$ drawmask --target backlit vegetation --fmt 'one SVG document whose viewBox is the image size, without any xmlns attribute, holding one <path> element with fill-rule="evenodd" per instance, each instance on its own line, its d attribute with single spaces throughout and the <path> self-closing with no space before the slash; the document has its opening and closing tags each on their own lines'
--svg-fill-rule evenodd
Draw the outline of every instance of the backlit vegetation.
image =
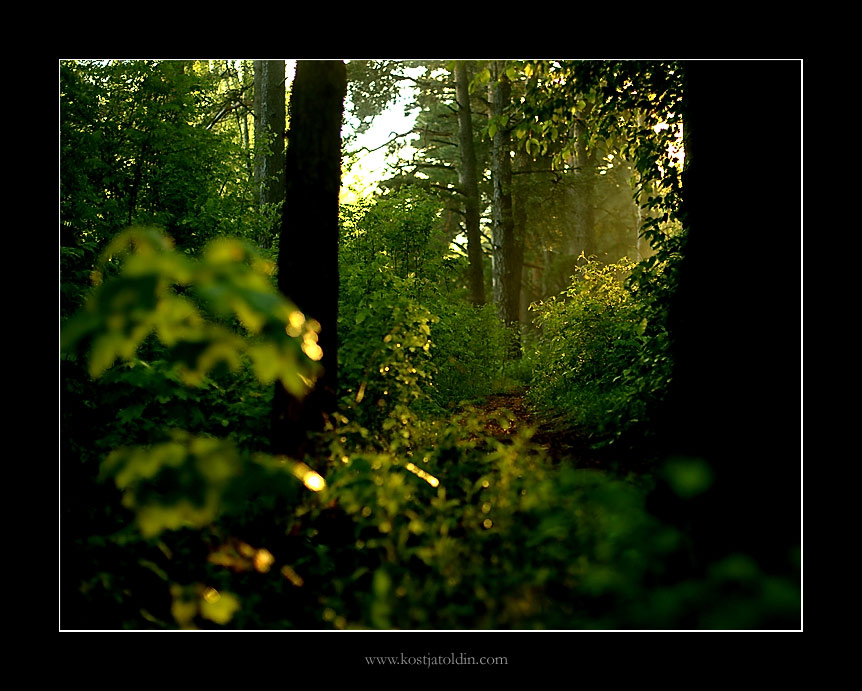
<svg viewBox="0 0 862 691">
<path fill-rule="evenodd" d="M 531 200 L 547 194 L 548 216 L 530 220 L 525 276 L 535 276 L 516 355 L 494 304 L 473 305 L 468 292 L 468 263 L 449 197 L 413 177 L 340 209 L 338 403 L 313 457 L 291 458 L 269 452 L 274 381 L 301 399 L 320 376 L 319 324 L 276 289 L 278 238 L 270 237 L 273 211 L 256 205 L 241 122 L 218 116 L 248 86 L 229 64 L 138 62 L 61 62 L 61 454 L 61 626 L 76 629 L 622 629 L 795 627 L 801 603 L 798 579 L 770 572 L 752 555 L 733 552 L 699 570 L 687 568 L 690 537 L 683 526 L 651 512 L 650 500 L 660 486 L 683 506 L 708 492 L 715 478 L 701 458 L 658 456 L 651 442 L 673 369 L 666 312 L 683 249 L 678 210 L 680 182 L 665 153 L 676 132 L 654 126 L 663 102 L 677 124 L 678 74 L 652 75 L 637 92 L 635 67 L 592 76 L 566 63 L 512 63 L 510 77 L 524 87 L 512 140 L 558 176 L 531 182 Z M 572 196 L 587 183 L 566 167 L 577 152 L 572 115 L 591 116 L 590 139 L 606 168 L 593 198 L 608 204 L 602 258 L 562 251 L 577 211 Z M 529 420 L 487 403 L 495 393 L 523 397 L 529 404 Z M 485 244 L 484 275 L 492 296 L 491 249 Z M 648 257 L 636 256 L 639 230 L 651 241 Z M 553 436 L 563 430 L 572 443 L 563 449 Z M 611 91 L 622 100 L 616 114 L 608 106 Z M 478 148 L 487 143 L 488 129 L 476 135 Z M 572 84 L 598 85 L 577 95 Z M 624 189 L 614 178 L 625 162 Z M 489 75 L 474 73 L 476 90 Z"/>
</svg>

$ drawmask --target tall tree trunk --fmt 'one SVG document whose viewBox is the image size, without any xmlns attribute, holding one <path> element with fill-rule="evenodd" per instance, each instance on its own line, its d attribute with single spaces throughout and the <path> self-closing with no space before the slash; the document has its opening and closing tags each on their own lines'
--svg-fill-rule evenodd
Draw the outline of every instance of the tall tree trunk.
<svg viewBox="0 0 862 691">
<path fill-rule="evenodd" d="M 516 356 L 520 351 L 520 333 L 519 326 L 521 265 L 519 261 L 512 202 L 512 170 L 509 128 L 500 123 L 493 135 L 491 161 L 492 195 L 493 286 L 495 303 L 501 320 L 512 330 L 511 355 Z M 503 114 L 511 98 L 511 84 L 505 72 L 503 61 L 495 61 L 493 65 L 493 77 L 491 118 L 497 118 Z"/>
<path fill-rule="evenodd" d="M 254 176 L 260 207 L 284 201 L 285 189 L 285 153 L 284 136 L 286 124 L 285 91 L 285 64 L 283 60 L 276 61 L 256 60 L 254 66 L 255 161 Z M 268 229 L 258 241 L 261 246 L 270 247 L 278 229 L 278 223 L 272 229 Z"/>
<path fill-rule="evenodd" d="M 484 277 L 481 244 L 478 176 L 473 137 L 472 113 L 470 105 L 469 82 L 466 66 L 463 61 L 456 61 L 454 71 L 458 109 L 460 166 L 459 173 L 459 182 L 465 205 L 465 221 L 468 244 L 469 272 L 469 280 L 471 301 L 476 305 L 485 305 Z"/>
<path fill-rule="evenodd" d="M 518 317 L 519 323 L 527 323 L 527 308 L 529 301 L 525 302 L 524 269 L 524 260 L 528 218 L 527 209 L 530 192 L 530 181 L 533 168 L 533 157 L 522 147 L 518 147 L 515 153 L 513 163 L 515 170 L 518 174 L 519 184 L 513 184 L 512 189 L 513 242 L 510 263 L 512 267 L 512 271 L 517 273 L 512 279 L 517 285 L 517 298 L 519 306 Z"/>
<path fill-rule="evenodd" d="M 652 500 L 663 515 L 689 527 L 695 547 L 694 567 L 701 569 L 732 553 L 749 555 L 767 572 L 798 574 L 791 552 L 801 546 L 801 296 L 799 247 L 801 240 L 801 159 L 798 147 L 801 141 L 801 65 L 790 62 L 700 62 L 686 63 L 684 213 L 687 241 L 668 321 L 674 356 L 674 369 L 663 436 L 667 453 L 702 459 L 709 464 L 713 478 L 709 491 L 685 501 L 665 490 Z M 781 175 L 740 168 L 738 160 L 727 154 L 739 148 L 739 128 L 727 127 L 726 94 L 732 92 L 747 129 L 764 133 L 758 155 Z M 730 225 L 725 215 L 715 213 L 715 189 L 744 174 L 750 191 L 736 199 Z M 771 285 L 760 278 L 761 266 L 782 266 L 781 280 Z M 739 256 L 728 256 L 727 244 L 735 239 L 744 250 Z"/>
<path fill-rule="evenodd" d="M 321 362 L 325 372 L 310 393 L 301 400 L 294 398 L 278 383 L 273 404 L 273 448 L 275 453 L 300 457 L 314 448 L 311 433 L 322 431 L 337 404 L 338 236 L 338 223 L 341 165 L 341 129 L 347 81 L 345 64 L 340 61 L 298 61 L 290 101 L 290 125 L 286 155 L 285 198 L 279 252 L 279 288 L 309 318 L 317 319 L 321 326 L 318 344 L 324 353 Z"/>
</svg>

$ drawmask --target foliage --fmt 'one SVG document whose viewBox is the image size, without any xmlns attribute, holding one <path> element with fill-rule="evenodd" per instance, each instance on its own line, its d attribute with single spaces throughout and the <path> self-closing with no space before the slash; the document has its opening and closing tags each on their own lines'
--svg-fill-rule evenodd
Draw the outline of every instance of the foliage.
<svg viewBox="0 0 862 691">
<path fill-rule="evenodd" d="M 441 315 L 433 330 L 434 349 L 433 353 L 437 369 L 434 382 L 437 402 L 446 407 L 480 398 L 493 392 L 506 383 L 504 373 L 507 366 L 507 350 L 510 339 L 509 334 L 503 329 L 493 305 L 475 307 L 463 301 L 459 303 L 443 299 L 437 303 L 437 312 Z"/>
<path fill-rule="evenodd" d="M 471 409 L 440 426 L 415 448 L 412 461 L 387 454 L 353 456 L 330 472 L 324 499 L 333 499 L 342 518 L 336 540 L 327 539 L 328 557 L 334 563 L 352 563 L 352 567 L 329 582 L 322 593 L 323 620 L 336 628 L 569 628 L 584 600 L 572 596 L 577 582 L 587 583 L 582 595 L 634 588 L 640 573 L 624 563 L 647 525 L 642 520 L 642 498 L 632 486 L 607 482 L 599 475 L 569 469 L 558 474 L 529 443 L 528 434 L 503 443 L 486 435 L 483 417 Z M 333 511 L 325 508 L 311 512 L 312 531 Z M 638 568 L 649 568 L 644 559 Z"/>
<path fill-rule="evenodd" d="M 330 463 L 323 491 L 310 495 L 292 495 L 286 514 L 264 514 L 266 524 L 255 520 L 250 507 L 233 521 L 207 528 L 207 564 L 171 587 L 170 622 L 159 618 L 139 626 L 179 627 L 387 629 L 457 629 L 708 628 L 756 627 L 792 616 L 799 595 L 790 582 L 770 577 L 750 558 L 737 554 L 713 565 L 708 573 L 678 582 L 672 578 L 673 562 L 685 553 L 684 535 L 653 518 L 646 509 L 649 481 L 615 478 L 601 472 L 552 466 L 539 447 L 531 445 L 528 431 L 502 440 L 488 433 L 490 421 L 475 409 L 468 409 L 417 434 L 410 454 L 357 448 Z M 167 580 L 179 557 L 153 559 Z M 223 599 L 226 611 L 209 611 L 204 603 Z M 139 594 L 147 612 L 160 611 Z M 716 604 L 727 601 L 731 592 L 730 610 Z"/>
<path fill-rule="evenodd" d="M 341 384 L 352 414 L 366 426 L 382 424 L 392 425 L 397 418 L 400 427 L 408 425 L 415 417 L 416 408 L 428 402 L 427 389 L 431 384 L 435 370 L 431 356 L 431 327 L 436 319 L 423 305 L 410 295 L 417 282 L 417 278 L 403 279 L 387 276 L 384 268 L 379 261 L 369 267 L 374 273 L 369 278 L 378 280 L 383 284 L 364 296 L 359 311 L 342 313 L 339 351 L 344 365 L 341 369 Z M 345 291 L 344 300 L 349 300 L 350 293 Z"/>
<path fill-rule="evenodd" d="M 595 150 L 605 168 L 619 167 L 623 162 L 631 165 L 634 177 L 633 194 L 644 215 L 640 230 L 656 253 L 641 266 L 635 280 L 642 283 L 660 283 L 668 296 L 675 287 L 676 266 L 681 256 L 684 237 L 679 231 L 682 187 L 682 126 L 683 68 L 675 63 L 624 61 L 531 61 L 521 64 L 528 90 L 519 112 L 520 117 L 515 130 L 516 137 L 528 151 L 534 148 L 555 151 L 555 164 L 561 167 L 573 156 L 580 138 L 587 148 Z M 654 272 L 663 272 L 660 282 Z"/>
<path fill-rule="evenodd" d="M 371 430 L 341 414 L 322 479 L 302 464 L 249 452 L 228 439 L 176 431 L 145 447 L 122 447 L 107 455 L 101 474 L 123 490 L 123 505 L 134 512 L 136 532 L 122 528 L 105 538 L 91 532 L 88 549 L 103 560 L 109 545 L 116 544 L 131 561 L 119 572 L 120 556 L 95 563 L 96 574 L 83 582 L 89 602 L 97 604 L 103 628 L 124 612 L 123 625 L 135 628 L 536 629 L 608 628 L 755 627 L 792 620 L 799 594 L 793 583 L 767 575 L 752 559 L 738 554 L 713 565 L 707 574 L 674 580 L 672 563 L 685 551 L 684 535 L 651 516 L 645 504 L 652 485 L 649 476 L 622 478 L 569 465 L 555 466 L 530 439 L 531 430 L 501 436 L 493 431 L 510 427 L 508 415 L 491 418 L 469 405 L 446 418 L 415 415 L 415 407 L 385 405 Z M 615 317 L 628 314 L 627 295 L 608 267 L 591 266 L 571 295 L 583 313 L 595 317 L 597 304 L 616 305 Z M 682 501 L 693 501 L 711 482 L 696 459 L 674 459 L 665 470 Z M 593 324 L 605 335 L 624 333 L 625 324 L 602 324 L 598 318 Z M 399 381 L 405 395 L 420 388 L 418 379 Z M 304 494 L 297 479 L 317 492 Z M 386 357 L 404 352 L 393 345 Z M 109 594 L 120 600 L 106 605 Z"/>
<path fill-rule="evenodd" d="M 60 63 L 61 185 L 60 209 L 63 246 L 71 247 L 94 242 L 100 250 L 119 228 L 131 225 L 152 225 L 164 228 L 182 250 L 193 250 L 220 233 L 253 238 L 264 223 L 254 201 L 254 188 L 246 173 L 247 155 L 228 129 L 212 126 L 212 110 L 220 100 L 218 79 L 181 61 L 134 61 L 64 61 Z"/>
<path fill-rule="evenodd" d="M 468 304 L 464 296 L 462 259 L 447 255 L 439 236 L 439 204 L 431 195 L 407 187 L 387 197 L 343 209 L 341 254 L 340 333 L 341 371 L 344 393 L 352 399 L 355 412 L 367 427 L 387 411 L 390 404 L 400 406 L 405 419 L 421 406 L 445 406 L 489 393 L 496 382 L 502 355 L 503 332 L 489 308 L 477 309 Z"/>
<path fill-rule="evenodd" d="M 316 323 L 307 319 L 273 287 L 273 264 L 238 240 L 219 238 L 206 245 L 198 260 L 176 250 L 168 237 L 153 229 L 131 228 L 112 239 L 93 274 L 95 285 L 81 310 L 63 325 L 61 343 L 68 363 L 86 362 L 89 377 L 106 379 L 107 388 L 97 393 L 101 405 L 112 401 L 117 408 L 113 429 L 99 439 L 99 450 L 116 444 L 100 464 L 99 479 L 110 480 L 122 493 L 122 505 L 132 513 L 143 541 L 155 539 L 164 532 L 207 527 L 223 516 L 246 509 L 251 498 L 276 497 L 282 501 L 295 497 L 298 480 L 318 491 L 320 478 L 302 463 L 250 450 L 266 441 L 244 437 L 250 429 L 241 427 L 236 437 L 248 444 L 239 449 L 234 440 L 216 437 L 213 432 L 230 433 L 231 396 L 216 382 L 231 373 L 235 384 L 251 374 L 259 385 L 270 385 L 278 378 L 293 395 L 302 396 L 314 382 L 319 358 Z M 246 416 L 254 413 L 254 400 L 263 396 L 251 386 L 240 388 L 252 403 L 243 405 Z M 220 404 L 206 409 L 207 395 L 199 390 L 215 392 Z M 217 610 L 210 619 L 229 619 L 225 611 Z M 112 367 L 118 358 L 128 364 L 118 371 Z M 177 428 L 186 421 L 197 433 Z M 207 418 L 220 408 L 226 417 Z M 72 467 L 64 475 L 75 477 L 79 472 Z"/>
<path fill-rule="evenodd" d="M 607 265 L 581 257 L 569 288 L 560 296 L 532 305 L 540 339 L 529 354 L 535 372 L 530 392 L 531 398 L 544 408 L 567 413 L 572 422 L 595 431 L 598 438 L 619 436 L 638 423 L 645 423 L 651 406 L 660 399 L 670 377 L 670 363 L 667 351 L 667 336 L 662 324 L 649 324 L 655 315 L 637 300 L 638 295 L 627 288 L 626 280 L 634 265 L 627 260 Z"/>
<path fill-rule="evenodd" d="M 364 263 L 381 256 L 386 258 L 385 266 L 388 272 L 403 278 L 413 274 L 427 279 L 438 267 L 443 248 L 435 234 L 438 226 L 439 205 L 434 198 L 420 190 L 407 187 L 387 197 L 361 201 L 342 210 L 341 272 L 349 274 L 362 270 Z"/>
<path fill-rule="evenodd" d="M 557 409 L 594 431 L 597 437 L 615 438 L 637 424 L 643 425 L 666 390 L 670 369 L 666 323 L 669 300 L 674 291 L 685 236 L 680 227 L 682 107 L 682 69 L 678 64 L 605 61 L 507 61 L 504 72 L 523 96 L 507 112 L 489 122 L 487 135 L 503 126 L 510 129 L 516 146 L 534 159 L 548 161 L 556 179 L 566 180 L 573 165 L 594 160 L 590 189 L 602 214 L 594 229 L 604 229 L 594 243 L 612 258 L 634 254 L 626 238 L 612 239 L 610 231 L 620 224 L 610 218 L 616 211 L 606 205 L 619 196 L 614 190 L 631 191 L 637 218 L 628 219 L 628 208 L 616 202 L 626 227 L 633 222 L 649 245 L 651 254 L 634 265 L 625 259 L 604 269 L 587 256 L 574 270 L 564 257 L 568 286 L 560 298 L 547 298 L 536 307 L 537 332 L 530 353 L 535 370 L 531 397 L 547 409 Z M 560 244 L 554 219 L 539 242 Z M 554 288 L 553 262 L 545 261 L 544 288 Z M 490 70 L 478 69 L 475 88 L 491 79 Z M 575 171 L 573 192 L 578 195 L 585 171 Z M 563 206 L 562 236 L 572 233 L 572 216 L 566 226 Z M 626 280 L 611 280 L 615 272 Z"/>
<path fill-rule="evenodd" d="M 347 62 L 349 111 L 350 116 L 358 122 L 356 132 L 362 132 L 370 126 L 374 117 L 380 114 L 389 105 L 397 99 L 402 82 L 406 79 L 403 72 L 408 63 L 397 60 L 351 60 Z"/>
<path fill-rule="evenodd" d="M 700 503 L 717 479 L 702 458 L 673 458 L 649 472 L 623 475 L 583 468 L 577 458 L 555 459 L 507 412 L 484 413 L 477 402 L 500 387 L 501 373 L 530 374 L 531 398 L 542 407 L 564 413 L 599 439 L 615 439 L 634 428 L 641 436 L 668 379 L 665 272 L 672 272 L 671 241 L 653 263 L 605 265 L 582 258 L 565 293 L 534 306 L 537 327 L 524 361 L 507 366 L 503 331 L 491 307 L 475 308 L 467 303 L 463 260 L 452 251 L 441 205 L 434 197 L 407 187 L 341 211 L 339 362 L 342 404 L 313 470 L 300 460 L 266 454 L 272 382 L 278 379 L 300 396 L 318 375 L 317 326 L 274 289 L 272 262 L 242 240 L 220 235 L 228 228 L 247 238 L 256 216 L 247 212 L 242 157 L 208 125 L 221 110 L 205 71 L 155 63 L 63 65 L 63 227 L 72 233 L 61 251 L 61 463 L 63 603 L 73 628 L 407 629 L 751 628 L 796 626 L 799 609 L 798 581 L 776 577 L 750 556 L 732 553 L 701 571 L 690 569 L 688 536 L 650 512 L 650 499 L 661 482 L 684 511 Z M 128 223 L 132 188 L 137 189 L 132 221 L 161 223 L 178 233 L 177 246 L 160 230 Z M 158 148 L 134 176 L 146 131 Z M 167 165 L 177 146 L 189 145 L 188 167 Z M 236 187 L 215 185 L 208 172 L 230 170 Z M 606 83 L 622 83 L 623 67 L 607 67 Z M 570 82 L 541 83 L 550 95 Z M 511 79 L 525 73 L 525 66 L 510 65 Z M 598 119 L 604 111 L 600 97 L 591 111 Z M 120 132 L 125 117 L 134 132 Z M 670 239 L 671 218 L 661 230 Z"/>
<path fill-rule="evenodd" d="M 94 271 L 95 287 L 82 310 L 63 326 L 61 345 L 70 358 L 85 354 L 90 377 L 102 377 L 120 357 L 131 366 L 121 381 L 127 386 L 138 380 L 144 390 L 157 390 L 158 382 L 171 380 L 194 388 L 205 384 L 219 367 L 236 372 L 247 367 L 263 385 L 279 379 L 294 395 L 302 396 L 313 383 L 318 356 L 316 327 L 274 289 L 270 276 L 274 266 L 237 240 L 218 239 L 207 245 L 198 261 L 176 251 L 167 237 L 152 229 L 132 228 L 118 235 L 108 246 L 98 270 Z M 153 427 L 146 431 L 149 438 L 168 437 L 163 443 L 139 448 L 114 450 L 103 463 L 102 472 L 124 490 L 124 504 L 135 509 L 145 537 L 157 534 L 163 529 L 191 524 L 204 525 L 213 519 L 223 493 L 236 490 L 240 464 L 239 457 L 220 441 Z M 171 506 L 170 513 L 155 508 L 135 493 L 139 483 L 155 479 L 156 486 L 149 495 L 157 504 Z M 146 398 L 137 405 L 120 409 L 118 421 L 129 423 L 147 407 Z M 137 357 L 145 349 L 161 357 L 152 364 Z M 163 402 L 170 400 L 173 387 L 167 386 L 167 395 L 156 396 Z M 146 343 L 153 336 L 157 344 Z"/>
<path fill-rule="evenodd" d="M 311 383 L 314 369 L 308 358 L 317 361 L 316 326 L 277 292 L 270 281 L 275 266 L 239 241 L 220 237 L 207 245 L 199 261 L 176 251 L 168 237 L 147 228 L 131 228 L 112 239 L 92 277 L 97 287 L 89 296 L 83 310 L 65 324 L 61 344 L 65 350 L 88 348 L 89 375 L 99 378 L 119 357 L 130 362 L 147 338 L 154 334 L 165 348 L 178 376 L 188 385 L 199 385 L 216 366 L 225 366 L 234 372 L 250 361 L 257 378 L 266 383 L 279 379 L 294 395 L 302 395 Z M 241 335 L 221 320 L 228 318 L 242 325 L 246 335 Z"/>
</svg>

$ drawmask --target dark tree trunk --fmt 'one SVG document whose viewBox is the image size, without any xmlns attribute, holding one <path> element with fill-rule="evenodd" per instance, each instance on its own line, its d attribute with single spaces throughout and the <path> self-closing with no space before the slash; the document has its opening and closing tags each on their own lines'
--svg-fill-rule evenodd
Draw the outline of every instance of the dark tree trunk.
<svg viewBox="0 0 862 691">
<path fill-rule="evenodd" d="M 457 61 L 454 70 L 458 108 L 460 165 L 459 174 L 459 181 L 465 204 L 465 221 L 468 244 L 469 270 L 469 280 L 471 301 L 476 305 L 485 305 L 483 258 L 481 243 L 479 195 L 477 167 L 474 147 L 472 117 L 467 70 L 463 61 Z"/>
<path fill-rule="evenodd" d="M 254 172 L 259 205 L 274 204 L 284 200 L 285 190 L 285 152 L 284 135 L 286 123 L 285 98 L 285 64 L 283 60 L 275 61 L 255 60 L 254 65 L 255 164 Z M 262 246 L 269 247 L 279 228 L 275 227 L 258 240 Z"/>
<path fill-rule="evenodd" d="M 706 460 L 715 478 L 710 490 L 685 502 L 664 487 L 652 498 L 655 511 L 689 529 L 694 547 L 693 569 L 702 569 L 721 557 L 738 553 L 749 555 L 771 572 L 795 573 L 791 553 L 801 545 L 801 358 L 800 212 L 801 66 L 793 62 L 700 62 L 686 63 L 685 125 L 684 222 L 688 236 L 677 289 L 669 314 L 675 366 L 663 434 L 666 453 Z M 716 213 L 715 190 L 723 188 L 734 179 L 741 189 L 723 215 Z M 759 135 L 749 161 L 731 153 L 739 151 L 740 128 Z M 728 110 L 727 95 L 733 93 L 733 113 Z M 728 254 L 729 245 L 739 249 Z"/>
<path fill-rule="evenodd" d="M 310 393 L 299 401 L 277 384 L 273 407 L 273 448 L 275 453 L 300 457 L 311 450 L 312 433 L 323 430 L 337 403 L 338 232 L 338 223 L 341 165 L 341 131 L 344 99 L 346 92 L 346 68 L 342 61 L 298 61 L 290 99 L 290 125 L 286 158 L 286 194 L 279 249 L 279 288 L 309 318 L 316 319 L 321 325 L 319 344 L 323 351 L 322 363 L 324 373 Z"/>
<path fill-rule="evenodd" d="M 507 126 L 499 125 L 492 138 L 492 161 L 491 166 L 493 223 L 492 228 L 493 252 L 493 279 L 494 299 L 501 319 L 512 331 L 511 355 L 517 355 L 520 351 L 520 335 L 519 324 L 521 273 L 523 260 L 523 244 L 519 244 L 514 221 L 512 201 L 512 168 L 509 130 Z M 494 84 L 492 90 L 492 118 L 503 114 L 511 99 L 511 84 L 505 72 L 503 63 L 494 63 Z"/>
</svg>

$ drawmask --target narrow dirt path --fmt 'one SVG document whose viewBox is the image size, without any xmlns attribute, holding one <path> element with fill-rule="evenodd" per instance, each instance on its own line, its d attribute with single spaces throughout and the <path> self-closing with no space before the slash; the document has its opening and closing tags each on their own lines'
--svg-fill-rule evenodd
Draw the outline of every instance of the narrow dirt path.
<svg viewBox="0 0 862 691">
<path fill-rule="evenodd" d="M 526 390 L 518 390 L 510 392 L 489 395 L 483 404 L 476 406 L 490 418 L 485 430 L 495 437 L 501 438 L 512 435 L 525 427 L 533 430 L 532 441 L 544 449 L 554 463 L 573 463 L 579 467 L 621 472 L 638 471 L 640 464 L 622 454 L 619 449 L 595 448 L 585 432 L 574 428 L 562 419 L 548 419 L 533 409 L 526 399 Z"/>
</svg>

